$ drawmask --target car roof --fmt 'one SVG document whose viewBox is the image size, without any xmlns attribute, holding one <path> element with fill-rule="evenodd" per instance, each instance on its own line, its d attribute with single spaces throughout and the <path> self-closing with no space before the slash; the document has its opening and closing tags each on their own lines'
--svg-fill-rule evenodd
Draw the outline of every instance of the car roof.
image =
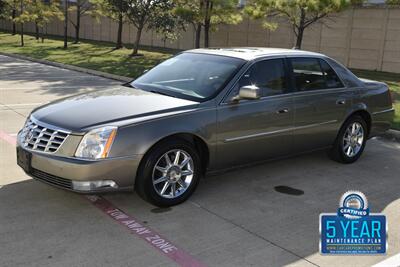
<svg viewBox="0 0 400 267">
<path fill-rule="evenodd" d="M 208 48 L 192 49 L 185 52 L 195 53 L 226 56 L 238 58 L 249 61 L 260 57 L 269 56 L 285 56 L 290 55 L 313 56 L 324 56 L 318 53 L 301 50 L 291 49 L 275 48 L 253 47 L 233 47 L 231 48 Z"/>
</svg>

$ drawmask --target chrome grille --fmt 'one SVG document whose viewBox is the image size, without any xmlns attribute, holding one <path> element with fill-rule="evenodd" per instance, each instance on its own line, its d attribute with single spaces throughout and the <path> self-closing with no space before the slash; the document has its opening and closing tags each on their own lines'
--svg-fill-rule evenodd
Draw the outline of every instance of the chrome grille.
<svg viewBox="0 0 400 267">
<path fill-rule="evenodd" d="M 62 131 L 48 128 L 32 121 L 30 118 L 26 123 L 22 131 L 21 136 L 21 142 L 23 146 L 29 149 L 39 151 L 50 153 L 55 153 L 67 137 L 69 133 Z"/>
</svg>

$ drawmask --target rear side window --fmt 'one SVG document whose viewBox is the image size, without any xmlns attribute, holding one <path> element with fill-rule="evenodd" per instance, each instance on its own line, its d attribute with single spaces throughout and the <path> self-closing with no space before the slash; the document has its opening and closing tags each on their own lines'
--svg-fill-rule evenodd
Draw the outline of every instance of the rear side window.
<svg viewBox="0 0 400 267">
<path fill-rule="evenodd" d="M 337 73 L 345 84 L 349 87 L 355 87 L 362 86 L 361 82 L 359 80 L 352 72 L 342 65 L 333 60 L 329 58 L 326 58 L 326 59 L 333 68 L 335 69 Z"/>
<path fill-rule="evenodd" d="M 344 87 L 339 78 L 331 67 L 324 61 L 320 60 L 316 58 L 292 58 L 291 61 L 295 83 L 297 90 L 302 91 L 318 90 L 323 89 L 335 88 L 339 88 Z"/>
<path fill-rule="evenodd" d="M 285 73 L 285 67 L 283 59 L 271 59 L 254 63 L 249 69 L 242 77 L 239 81 L 237 90 L 241 87 L 249 85 L 255 85 L 261 89 L 261 95 L 262 97 L 282 94 L 287 92 L 287 81 Z"/>
<path fill-rule="evenodd" d="M 330 66 L 328 63 L 323 60 L 320 60 L 321 65 L 326 81 L 327 88 L 341 88 L 345 86 L 343 84 L 335 72 Z"/>
</svg>

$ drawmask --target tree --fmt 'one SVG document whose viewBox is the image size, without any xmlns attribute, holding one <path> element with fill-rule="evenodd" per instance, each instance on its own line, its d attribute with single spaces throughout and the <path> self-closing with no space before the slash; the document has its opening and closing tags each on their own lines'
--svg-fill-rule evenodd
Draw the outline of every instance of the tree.
<svg viewBox="0 0 400 267">
<path fill-rule="evenodd" d="M 243 20 L 237 8 L 238 0 L 198 0 L 194 1 L 188 0 L 176 0 L 177 3 L 175 11 L 185 21 L 193 26 L 195 30 L 195 47 L 199 49 L 202 29 L 204 27 L 204 46 L 209 47 L 210 40 L 209 36 L 211 30 L 216 30 L 218 25 L 223 24 L 236 24 Z"/>
<path fill-rule="evenodd" d="M 79 35 L 80 33 L 80 25 L 81 17 L 90 11 L 92 7 L 92 4 L 88 1 L 90 0 L 76 0 L 76 3 L 68 9 L 71 11 L 75 11 L 76 13 L 76 21 L 70 20 L 75 29 L 75 39 L 74 44 L 79 43 L 80 39 Z"/>
<path fill-rule="evenodd" d="M 7 4 L 6 1 L 2 0 L 0 0 L 0 18 L 6 17 L 5 16 L 6 8 Z"/>
<path fill-rule="evenodd" d="M 41 29 L 41 39 L 43 43 L 44 41 L 44 28 L 46 24 L 47 24 L 54 18 L 62 19 L 62 13 L 59 8 L 59 3 L 56 1 L 51 1 L 35 0 L 30 8 L 30 11 L 29 11 L 32 15 L 32 19 L 35 23 L 36 28 L 35 26 L 36 38 L 38 41 L 39 37 L 39 29 Z"/>
<path fill-rule="evenodd" d="M 20 24 L 20 42 L 21 46 L 24 46 L 24 24 L 28 22 L 32 21 L 32 16 L 28 9 L 25 7 L 29 5 L 29 0 L 19 0 L 19 14 L 13 20 L 13 22 Z"/>
<path fill-rule="evenodd" d="M 328 17 L 334 13 L 340 12 L 354 3 L 359 3 L 363 1 L 351 0 L 250 0 L 245 9 L 246 13 L 250 15 L 252 18 L 259 19 L 263 18 L 265 21 L 264 26 L 269 29 L 275 29 L 277 26 L 276 22 L 272 22 L 271 19 L 275 17 L 285 17 L 291 25 L 296 38 L 296 42 L 295 46 L 297 49 L 301 49 L 303 37 L 305 29 L 324 18 Z"/>
<path fill-rule="evenodd" d="M 137 31 L 133 51 L 131 56 L 137 56 L 141 38 L 142 33 L 144 28 L 151 29 L 155 29 L 158 31 L 163 31 L 168 28 L 171 28 L 171 16 L 173 16 L 172 12 L 174 5 L 171 0 L 124 0 L 127 8 L 126 12 L 128 20 L 133 24 Z M 167 23 L 163 23 L 164 20 Z"/>
<path fill-rule="evenodd" d="M 127 8 L 127 2 L 123 0 L 90 0 L 94 7 L 92 14 L 93 15 L 98 18 L 98 17 L 105 16 L 117 22 L 118 24 L 117 36 L 116 45 L 115 49 L 119 49 L 123 47 L 122 40 L 122 34 L 124 22 L 128 21 L 127 20 L 126 12 Z"/>
<path fill-rule="evenodd" d="M 11 10 L 12 16 L 11 14 L 12 24 L 13 24 L 12 27 L 12 34 L 15 35 L 16 33 L 16 24 L 15 19 L 17 15 L 17 0 L 12 0 L 11 7 L 12 5 L 12 12 Z"/>
<path fill-rule="evenodd" d="M 203 0 L 197 0 L 193 1 L 187 0 L 176 0 L 176 7 L 173 12 L 179 17 L 186 23 L 191 25 L 195 32 L 195 48 L 200 48 L 200 42 L 203 18 L 201 17 L 203 6 Z"/>
<path fill-rule="evenodd" d="M 387 5 L 400 6 L 400 0 L 386 0 L 386 3 Z"/>
<path fill-rule="evenodd" d="M 16 23 L 17 11 L 19 3 L 18 0 L 0 0 L 0 19 L 7 19 L 11 21 L 12 23 L 12 34 L 15 35 L 17 30 L 16 29 Z"/>
</svg>

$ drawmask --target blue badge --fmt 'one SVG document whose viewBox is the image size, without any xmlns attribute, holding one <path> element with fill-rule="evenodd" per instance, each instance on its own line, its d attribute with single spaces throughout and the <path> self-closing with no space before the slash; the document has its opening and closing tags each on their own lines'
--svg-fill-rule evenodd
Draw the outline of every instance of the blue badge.
<svg viewBox="0 0 400 267">
<path fill-rule="evenodd" d="M 385 254 L 387 249 L 387 231 L 386 218 L 383 214 L 373 213 L 369 212 L 367 197 L 363 193 L 356 191 L 348 191 L 341 197 L 337 213 L 325 213 L 320 215 L 320 254 Z"/>
</svg>

